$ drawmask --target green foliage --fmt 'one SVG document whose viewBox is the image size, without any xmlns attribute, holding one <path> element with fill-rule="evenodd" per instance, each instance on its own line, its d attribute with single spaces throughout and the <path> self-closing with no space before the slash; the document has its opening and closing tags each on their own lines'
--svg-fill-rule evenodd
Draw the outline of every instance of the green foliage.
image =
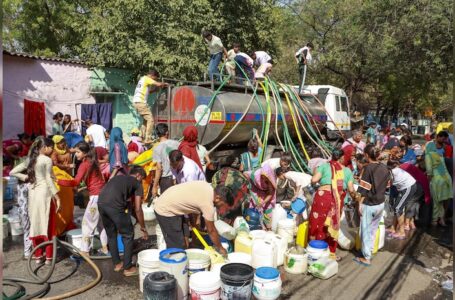
<svg viewBox="0 0 455 300">
<path fill-rule="evenodd" d="M 49 19 L 41 17 L 46 15 L 46 8 L 52 0 L 43 0 L 32 3 L 22 3 L 16 0 L 7 0 L 3 7 L 12 13 L 4 32 L 11 32 L 6 37 L 9 48 L 18 49 L 36 54 L 51 55 L 61 55 L 64 51 L 95 66 L 105 66 L 132 69 L 135 74 L 143 73 L 152 68 L 159 70 L 165 77 L 193 80 L 200 80 L 207 68 L 209 57 L 206 45 L 201 35 L 202 30 L 208 29 L 221 38 L 226 48 L 237 40 L 248 50 L 266 49 L 273 53 L 275 49 L 275 44 L 272 38 L 274 31 L 273 21 L 269 14 L 273 4 L 267 0 L 230 1 L 186 0 L 159 1 L 141 0 L 105 0 L 80 2 L 55 0 Z"/>
</svg>

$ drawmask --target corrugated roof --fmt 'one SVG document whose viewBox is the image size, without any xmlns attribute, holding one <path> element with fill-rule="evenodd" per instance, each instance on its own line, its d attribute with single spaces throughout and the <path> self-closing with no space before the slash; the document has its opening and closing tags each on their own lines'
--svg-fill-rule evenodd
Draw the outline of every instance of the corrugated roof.
<svg viewBox="0 0 455 300">
<path fill-rule="evenodd" d="M 60 62 L 77 64 L 84 65 L 86 64 L 82 61 L 74 59 L 68 59 L 53 57 L 53 58 L 41 56 L 38 56 L 26 53 L 11 52 L 6 50 L 3 50 L 3 54 L 6 55 L 21 57 L 34 59 L 38 59 L 42 60 Z"/>
</svg>

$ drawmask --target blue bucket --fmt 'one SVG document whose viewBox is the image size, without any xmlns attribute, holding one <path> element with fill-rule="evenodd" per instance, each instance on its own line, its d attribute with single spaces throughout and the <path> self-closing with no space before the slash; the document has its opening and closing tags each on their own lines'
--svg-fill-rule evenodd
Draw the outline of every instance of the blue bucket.
<svg viewBox="0 0 455 300">
<path fill-rule="evenodd" d="M 291 207 L 292 211 L 297 214 L 299 214 L 303 213 L 306 208 L 306 203 L 303 199 L 299 198 L 296 199 L 296 200 L 292 202 Z"/>
</svg>

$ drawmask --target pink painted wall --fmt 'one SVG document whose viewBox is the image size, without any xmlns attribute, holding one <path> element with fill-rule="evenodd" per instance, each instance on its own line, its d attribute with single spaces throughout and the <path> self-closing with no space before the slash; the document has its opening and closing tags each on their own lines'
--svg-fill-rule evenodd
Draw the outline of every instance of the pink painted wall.
<svg viewBox="0 0 455 300">
<path fill-rule="evenodd" d="M 71 115 L 72 119 L 76 119 L 75 103 L 85 103 L 90 104 L 95 103 L 95 99 L 89 94 L 90 84 L 90 76 L 91 72 L 87 66 L 63 62 L 43 60 L 23 57 L 19 57 L 3 54 L 3 139 L 15 138 L 17 134 L 23 132 L 24 128 L 24 98 L 33 101 L 40 101 L 45 103 L 46 113 L 46 128 L 47 134 L 51 134 L 51 129 L 53 122 L 52 117 L 56 112 L 60 112 Z M 80 117 L 80 105 L 76 114 Z"/>
</svg>

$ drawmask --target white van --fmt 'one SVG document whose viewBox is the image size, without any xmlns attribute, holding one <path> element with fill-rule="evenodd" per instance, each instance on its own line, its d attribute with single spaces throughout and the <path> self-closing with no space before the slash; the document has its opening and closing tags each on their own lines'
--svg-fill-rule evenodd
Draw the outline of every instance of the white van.
<svg viewBox="0 0 455 300">
<path fill-rule="evenodd" d="M 338 131 L 338 129 L 348 135 L 351 129 L 350 116 L 350 110 L 348 98 L 344 90 L 330 85 L 305 85 L 300 94 L 311 94 L 319 98 L 319 100 L 323 103 L 328 114 L 327 119 L 327 134 L 329 138 L 335 138 Z M 296 88 L 298 91 L 298 86 Z"/>
</svg>

